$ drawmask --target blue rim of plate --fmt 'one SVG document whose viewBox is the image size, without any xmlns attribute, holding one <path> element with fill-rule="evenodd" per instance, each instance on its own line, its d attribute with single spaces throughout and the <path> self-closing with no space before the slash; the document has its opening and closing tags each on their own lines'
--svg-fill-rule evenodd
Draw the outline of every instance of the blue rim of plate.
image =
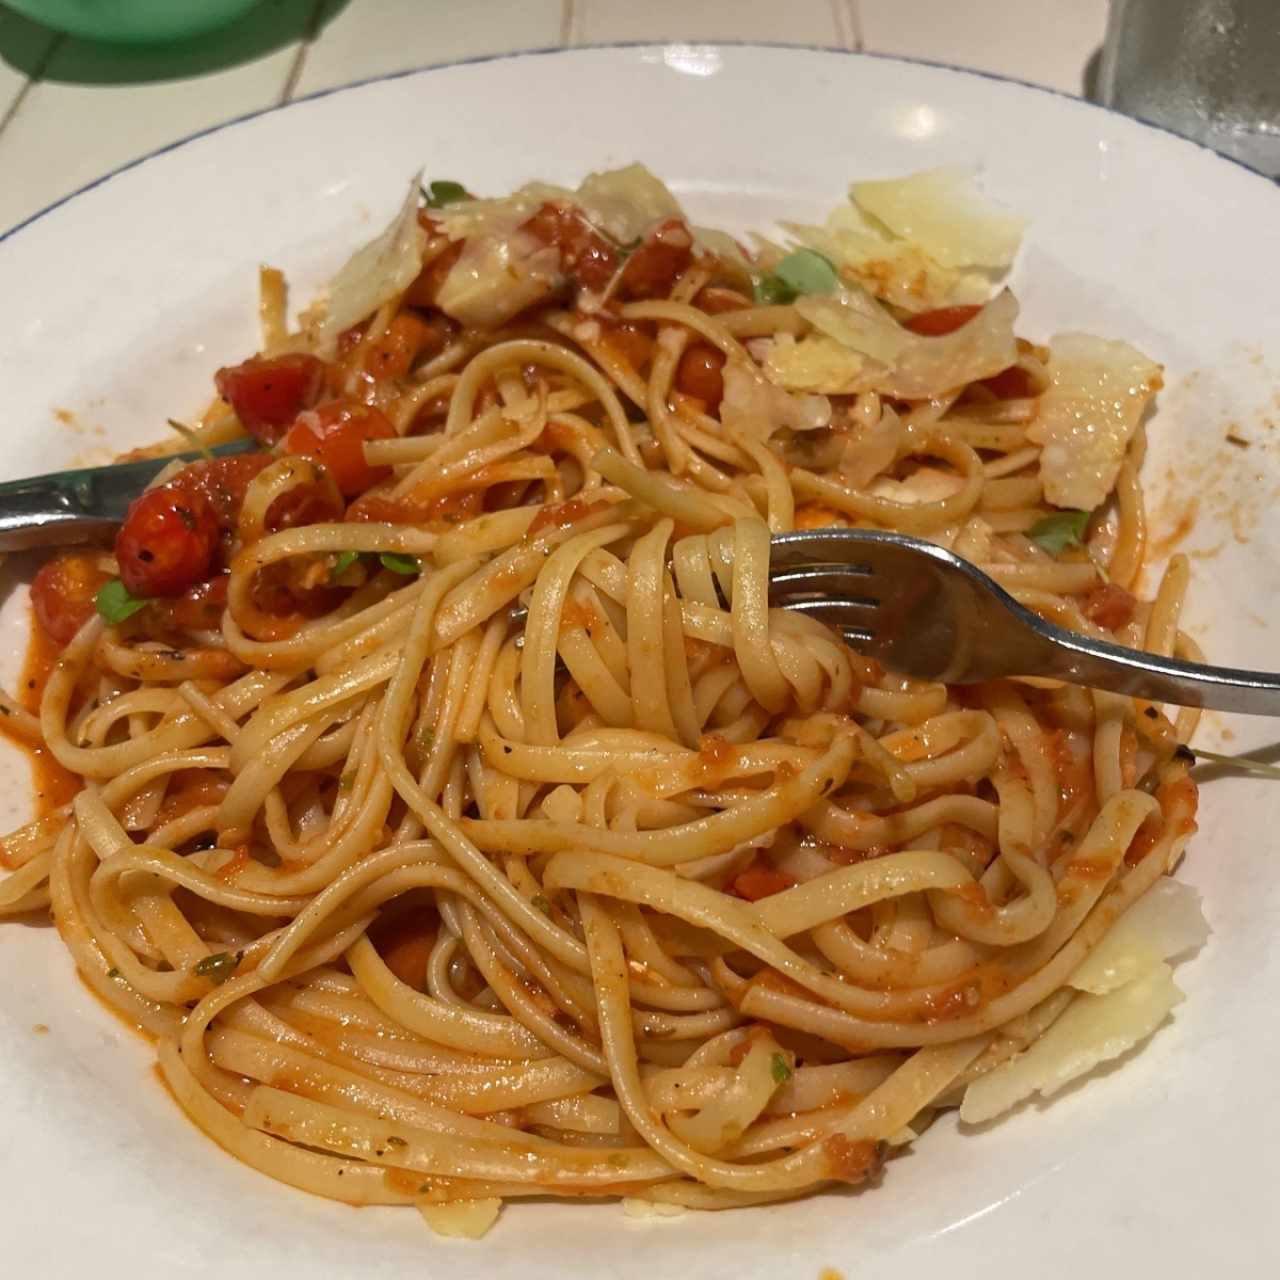
<svg viewBox="0 0 1280 1280">
<path fill-rule="evenodd" d="M 378 83 L 389 82 L 457 67 L 535 57 L 571 56 L 577 53 L 606 50 L 661 49 L 684 45 L 718 48 L 791 50 L 928 67 L 978 79 L 1017 86 L 1063 100 L 1165 136 L 1234 167 L 1276 190 L 1280 184 L 1234 157 L 1159 125 L 1055 88 L 979 69 L 960 67 L 941 61 L 892 54 L 850 50 L 818 44 L 720 39 L 702 41 L 665 41 L 644 40 L 592 43 L 568 47 L 550 46 L 492 54 L 484 54 L 385 73 L 315 91 L 296 99 L 237 115 L 182 137 L 117 166 L 54 201 L 0 233 L 0 245 L 55 210 L 132 169 L 203 138 L 257 118 L 287 111 L 328 97 Z"/>
</svg>

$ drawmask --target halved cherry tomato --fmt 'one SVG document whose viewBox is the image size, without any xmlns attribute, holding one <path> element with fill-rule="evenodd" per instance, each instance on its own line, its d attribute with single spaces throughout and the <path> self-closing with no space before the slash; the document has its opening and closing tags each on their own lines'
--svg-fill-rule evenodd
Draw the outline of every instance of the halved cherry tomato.
<svg viewBox="0 0 1280 1280">
<path fill-rule="evenodd" d="M 148 490 L 133 502 L 116 537 L 115 548 L 121 579 L 134 597 L 177 596 L 209 576 L 218 547 L 220 522 L 213 505 L 199 488 L 175 484 Z"/>
<path fill-rule="evenodd" d="M 283 448 L 286 452 L 309 457 L 323 465 L 345 498 L 357 495 L 390 474 L 390 468 L 370 466 L 365 460 L 364 443 L 369 440 L 394 438 L 396 433 L 390 421 L 376 408 L 352 401 L 332 400 L 303 412 L 284 437 Z"/>
<path fill-rule="evenodd" d="M 675 386 L 680 392 L 697 398 L 704 402 L 709 412 L 716 412 L 724 395 L 723 370 L 726 358 L 720 350 L 708 344 L 698 343 L 687 348 L 682 355 L 676 371 Z"/>
<path fill-rule="evenodd" d="M 944 336 L 960 328 L 975 316 L 982 308 L 977 305 L 955 305 L 929 310 L 915 314 L 904 321 L 904 327 L 914 333 L 924 336 Z"/>
<path fill-rule="evenodd" d="M 97 567 L 98 555 L 88 552 L 64 552 L 47 561 L 36 574 L 30 590 L 31 603 L 38 623 L 48 636 L 59 646 L 66 646 L 94 612 L 96 592 L 109 580 L 109 575 Z"/>
<path fill-rule="evenodd" d="M 618 253 L 614 246 L 594 229 L 579 209 L 570 204 L 547 202 L 520 227 L 544 243 L 559 250 L 563 272 L 574 276 L 584 288 L 599 292 L 606 288 L 618 267 Z"/>
<path fill-rule="evenodd" d="M 269 453 L 252 453 L 195 462 L 189 465 L 170 482 L 171 486 L 199 492 L 214 509 L 220 529 L 227 532 L 234 528 L 249 484 L 257 474 L 273 461 Z"/>
<path fill-rule="evenodd" d="M 231 404 L 247 431 L 263 442 L 274 443 L 300 412 L 314 404 L 322 394 L 326 367 L 323 361 L 309 354 L 295 353 L 272 358 L 254 356 L 238 365 L 220 368 L 214 378 L 218 393 Z"/>
<path fill-rule="evenodd" d="M 677 279 L 688 267 L 692 258 L 693 239 L 686 224 L 678 218 L 667 218 L 648 231 L 641 244 L 626 260 L 618 291 L 625 296 L 637 299 L 666 297 Z"/>
</svg>

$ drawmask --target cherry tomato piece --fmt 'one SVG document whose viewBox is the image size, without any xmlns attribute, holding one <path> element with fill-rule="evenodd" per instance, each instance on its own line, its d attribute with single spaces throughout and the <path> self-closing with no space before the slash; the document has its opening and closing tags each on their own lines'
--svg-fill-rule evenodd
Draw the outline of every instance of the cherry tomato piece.
<svg viewBox="0 0 1280 1280">
<path fill-rule="evenodd" d="M 302 413 L 284 438 L 283 447 L 286 452 L 308 457 L 324 466 L 344 497 L 355 496 L 390 475 L 390 468 L 370 466 L 365 460 L 364 443 L 369 440 L 394 438 L 396 433 L 390 421 L 377 409 L 358 402 L 336 400 L 326 402 Z"/>
<path fill-rule="evenodd" d="M 166 600 L 157 602 L 142 614 L 149 629 L 161 631 L 170 630 L 190 631 L 219 629 L 227 598 L 228 575 L 219 574 L 209 580 L 198 583 L 179 596 Z"/>
<path fill-rule="evenodd" d="M 653 336 L 633 322 L 623 322 L 603 329 L 601 341 L 614 355 L 623 360 L 637 373 L 643 372 L 651 360 L 654 344 Z"/>
<path fill-rule="evenodd" d="M 442 316 L 437 320 L 429 320 L 410 310 L 401 312 L 391 322 L 385 334 L 366 348 L 362 354 L 361 365 L 364 371 L 374 379 L 397 378 L 405 376 L 418 358 L 424 355 L 433 355 L 442 350 L 449 337 L 450 327 Z"/>
<path fill-rule="evenodd" d="M 448 245 L 427 263 L 405 292 L 404 301 L 411 306 L 426 307 L 435 306 L 441 288 L 446 278 L 461 255 L 464 242 L 460 240 Z"/>
<path fill-rule="evenodd" d="M 99 589 L 109 580 L 109 575 L 97 567 L 98 555 L 88 552 L 67 552 L 58 555 L 46 562 L 35 575 L 30 592 L 31 602 L 38 624 L 58 646 L 64 646 L 70 642 L 81 627 L 95 612 L 95 598 Z"/>
<path fill-rule="evenodd" d="M 313 355 L 296 353 L 272 358 L 254 356 L 240 364 L 219 369 L 214 379 L 219 394 L 231 404 L 247 431 L 265 443 L 274 443 L 300 412 L 314 404 L 323 392 L 326 365 Z"/>
<path fill-rule="evenodd" d="M 719 406 L 724 394 L 723 373 L 726 358 L 720 350 L 708 344 L 695 344 L 685 350 L 677 367 L 675 381 L 676 389 L 687 395 L 695 397 L 703 401 L 709 412 L 714 412 Z"/>
<path fill-rule="evenodd" d="M 1131 593 L 1114 583 L 1104 583 L 1095 588 L 1086 596 L 1082 606 L 1084 615 L 1100 627 L 1112 631 L 1131 622 L 1136 608 L 1136 599 Z"/>
<path fill-rule="evenodd" d="M 666 297 L 677 279 L 688 267 L 692 259 L 693 239 L 686 225 L 679 218 L 667 218 L 647 232 L 640 246 L 626 259 L 618 292 L 628 297 L 638 299 Z"/>
<path fill-rule="evenodd" d="M 257 474 L 273 461 L 269 453 L 253 453 L 195 462 L 184 469 L 169 483 L 174 487 L 198 492 L 213 506 L 221 531 L 233 530 L 249 484 Z"/>
<path fill-rule="evenodd" d="M 939 308 L 918 313 L 904 321 L 904 327 L 918 335 L 935 337 L 949 334 L 960 328 L 975 316 L 982 307 L 975 305 L 957 305 Z"/>
<path fill-rule="evenodd" d="M 131 594 L 140 598 L 178 596 L 210 575 L 219 541 L 219 519 L 213 505 L 200 489 L 176 484 L 148 490 L 132 503 L 114 544 L 121 578 Z"/>
<path fill-rule="evenodd" d="M 563 272 L 574 276 L 584 288 L 598 292 L 606 289 L 618 266 L 618 254 L 613 245 L 595 230 L 580 211 L 571 205 L 547 202 L 521 227 L 547 245 L 559 249 Z"/>
</svg>

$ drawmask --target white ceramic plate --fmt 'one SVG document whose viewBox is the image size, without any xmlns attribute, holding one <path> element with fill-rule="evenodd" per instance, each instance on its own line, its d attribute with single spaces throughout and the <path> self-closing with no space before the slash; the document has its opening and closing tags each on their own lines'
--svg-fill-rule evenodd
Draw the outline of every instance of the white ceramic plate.
<svg viewBox="0 0 1280 1280">
<path fill-rule="evenodd" d="M 980 164 L 986 189 L 1034 220 L 1014 278 L 1027 336 L 1074 326 L 1129 339 L 1168 365 L 1146 476 L 1157 534 L 1198 505 L 1190 628 L 1219 660 L 1280 667 L 1280 510 L 1279 309 L 1271 296 L 1280 249 L 1280 195 L 1271 184 L 1195 146 L 1062 96 L 933 66 L 797 49 L 681 46 L 604 49 L 508 58 L 417 73 L 321 96 L 196 138 L 103 181 L 0 241 L 0 386 L 4 387 L 2 475 L 35 472 L 159 436 L 166 417 L 201 405 L 215 367 L 254 348 L 255 269 L 261 261 L 287 267 L 303 294 L 390 214 L 417 168 L 496 193 L 532 177 L 571 182 L 595 168 L 641 159 L 672 183 L 700 221 L 746 228 L 782 215 L 816 219 L 841 198 L 849 180 L 956 162 Z M 151 1052 L 88 997 L 49 928 L 0 925 L 0 1268 L 5 1274 L 214 1276 L 400 1277 L 448 1272 L 459 1277 L 816 1277 L 823 1266 L 849 1275 L 1076 1277 L 1080 1274 L 1276 1275 L 1280 1258 L 1272 1221 L 1280 1175 L 1280 949 L 1280 861 L 1270 845 L 1280 820 L 1280 788 L 1234 777 L 1209 784 L 1184 874 L 1203 890 L 1214 938 L 1178 976 L 1189 999 L 1143 1051 L 1064 1096 L 975 1134 L 941 1122 L 868 1193 L 822 1195 L 791 1206 L 645 1223 L 626 1221 L 616 1205 L 518 1204 L 479 1245 L 435 1241 L 413 1212 L 346 1209 L 280 1186 L 235 1163 L 188 1125 L 150 1073 Z M 1254 747 L 1280 737 L 1265 723 L 1210 717 L 1203 744 Z M 20 817 L 28 787 L 23 765 L 5 756 L 1 794 Z M 21 645 L 21 599 L 6 605 L 4 647 Z M 1244 450 L 1223 442 L 1229 427 L 1253 444 Z"/>
</svg>

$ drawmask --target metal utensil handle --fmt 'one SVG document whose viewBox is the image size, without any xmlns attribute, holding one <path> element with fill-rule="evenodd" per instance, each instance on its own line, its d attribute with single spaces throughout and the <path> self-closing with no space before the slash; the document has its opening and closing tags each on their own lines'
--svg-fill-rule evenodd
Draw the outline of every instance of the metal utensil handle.
<svg viewBox="0 0 1280 1280">
<path fill-rule="evenodd" d="M 1023 607 L 1017 606 L 1023 624 L 1038 634 L 1046 644 L 1044 668 L 1034 673 L 1161 703 L 1257 715 L 1280 716 L 1280 676 L 1274 673 L 1223 667 L 1160 656 L 1085 637 L 1047 622 Z"/>
</svg>

